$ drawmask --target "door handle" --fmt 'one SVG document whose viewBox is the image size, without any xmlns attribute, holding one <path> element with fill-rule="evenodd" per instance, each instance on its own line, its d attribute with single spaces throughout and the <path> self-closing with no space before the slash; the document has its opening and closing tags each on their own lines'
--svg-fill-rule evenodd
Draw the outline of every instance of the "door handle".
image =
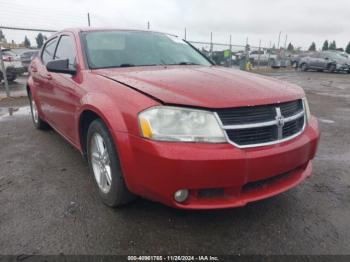
<svg viewBox="0 0 350 262">
<path fill-rule="evenodd" d="M 45 78 L 48 80 L 52 80 L 52 75 L 50 74 L 46 74 Z"/>
</svg>

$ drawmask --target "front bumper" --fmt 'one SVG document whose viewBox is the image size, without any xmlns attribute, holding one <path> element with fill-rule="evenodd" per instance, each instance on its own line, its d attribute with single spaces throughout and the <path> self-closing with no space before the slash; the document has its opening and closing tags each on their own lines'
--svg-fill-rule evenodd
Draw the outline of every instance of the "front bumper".
<svg viewBox="0 0 350 262">
<path fill-rule="evenodd" d="M 339 71 L 343 71 L 348 72 L 350 70 L 350 66 L 346 64 L 337 64 L 336 66 L 336 70 Z"/>
<path fill-rule="evenodd" d="M 25 72 L 25 68 L 23 67 L 7 67 L 6 70 L 6 75 L 17 75 L 21 74 Z"/>
<path fill-rule="evenodd" d="M 230 144 L 205 144 L 158 142 L 149 140 L 123 133 L 114 133 L 121 160 L 122 168 L 126 182 L 130 191 L 144 197 L 170 206 L 187 209 L 201 209 L 224 208 L 243 206 L 250 202 L 270 197 L 285 191 L 295 186 L 311 175 L 312 167 L 311 160 L 316 152 L 319 136 L 318 123 L 315 118 L 311 118 L 310 122 L 303 133 L 297 137 L 284 143 L 268 146 L 244 149 L 236 148 Z M 190 196 L 186 201 L 180 204 L 174 200 L 174 192 L 180 189 L 190 189 Z"/>
</svg>

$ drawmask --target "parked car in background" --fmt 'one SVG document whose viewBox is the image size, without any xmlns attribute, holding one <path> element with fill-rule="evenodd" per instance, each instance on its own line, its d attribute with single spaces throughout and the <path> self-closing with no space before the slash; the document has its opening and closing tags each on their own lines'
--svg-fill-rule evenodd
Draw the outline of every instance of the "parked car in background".
<svg viewBox="0 0 350 262">
<path fill-rule="evenodd" d="M 128 203 L 137 195 L 174 207 L 186 209 L 207 209 L 237 207 L 276 195 L 295 187 L 312 174 L 312 161 L 316 152 L 319 136 L 318 120 L 311 115 L 305 93 L 301 87 L 264 76 L 216 66 L 193 47 L 175 36 L 151 31 L 88 29 L 70 29 L 55 34 L 46 43 L 39 56 L 32 60 L 27 88 L 34 126 L 42 130 L 49 124 L 81 152 L 87 158 L 93 179 L 102 201 L 108 206 L 115 207 Z"/>
<path fill-rule="evenodd" d="M 329 51 L 325 51 L 323 52 L 316 52 L 308 56 L 302 58 L 299 63 L 300 65 L 299 66 L 302 71 L 313 70 L 321 71 L 338 72 L 345 72 L 350 73 L 350 65 L 348 60 L 337 52 Z"/>
<path fill-rule="evenodd" d="M 39 53 L 39 50 L 30 50 L 26 51 L 25 50 L 22 54 L 21 52 L 20 58 L 25 71 L 27 72 L 29 67 L 30 63 L 35 56 Z"/>
<path fill-rule="evenodd" d="M 292 54 L 290 57 L 290 62 L 292 66 L 293 67 L 298 68 L 300 63 L 300 60 L 305 57 L 312 55 L 315 52 L 304 52 L 302 53 L 296 54 Z"/>
<path fill-rule="evenodd" d="M 9 49 L 2 49 L 2 52 L 4 64 L 6 72 L 7 80 L 10 82 L 14 81 L 20 73 L 21 74 L 25 72 L 24 67 L 23 67 L 19 56 L 13 52 Z M 3 75 L 4 73 L 0 66 L 0 81 L 4 79 Z"/>
<path fill-rule="evenodd" d="M 249 55 L 250 62 L 254 65 L 257 65 L 258 63 L 263 64 L 267 64 L 272 65 L 276 63 L 277 58 L 277 54 L 276 54 L 271 51 L 265 49 L 263 50 L 255 50 L 250 52 Z"/>
</svg>

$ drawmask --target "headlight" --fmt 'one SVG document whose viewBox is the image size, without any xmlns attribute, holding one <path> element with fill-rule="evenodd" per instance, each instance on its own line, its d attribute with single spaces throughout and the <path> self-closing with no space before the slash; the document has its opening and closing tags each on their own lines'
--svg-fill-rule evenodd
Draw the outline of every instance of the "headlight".
<svg viewBox="0 0 350 262">
<path fill-rule="evenodd" d="M 305 98 L 307 97 L 303 98 L 303 104 L 305 112 L 306 122 L 307 123 L 308 123 L 311 117 L 311 115 L 309 105 L 307 99 Z"/>
<path fill-rule="evenodd" d="M 175 107 L 159 106 L 144 111 L 139 114 L 139 120 L 141 131 L 143 137 L 155 140 L 166 141 L 193 142 L 222 143 L 227 141 L 223 132 L 219 125 L 217 120 L 212 112 L 207 111 Z"/>
</svg>

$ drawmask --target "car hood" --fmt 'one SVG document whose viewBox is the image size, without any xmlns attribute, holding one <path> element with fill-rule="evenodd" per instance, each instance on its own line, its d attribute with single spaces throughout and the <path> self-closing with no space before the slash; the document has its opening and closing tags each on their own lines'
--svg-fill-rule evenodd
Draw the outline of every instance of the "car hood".
<svg viewBox="0 0 350 262">
<path fill-rule="evenodd" d="M 141 67 L 123 68 L 103 69 L 93 70 L 93 73 L 103 76 L 146 94 L 166 104 L 172 104 L 193 106 L 209 108 L 222 108 L 268 104 L 284 102 L 304 97 L 304 91 L 298 86 L 259 75 L 242 71 L 214 66 L 209 67 L 201 66 L 153 66 L 151 67 Z"/>
</svg>

